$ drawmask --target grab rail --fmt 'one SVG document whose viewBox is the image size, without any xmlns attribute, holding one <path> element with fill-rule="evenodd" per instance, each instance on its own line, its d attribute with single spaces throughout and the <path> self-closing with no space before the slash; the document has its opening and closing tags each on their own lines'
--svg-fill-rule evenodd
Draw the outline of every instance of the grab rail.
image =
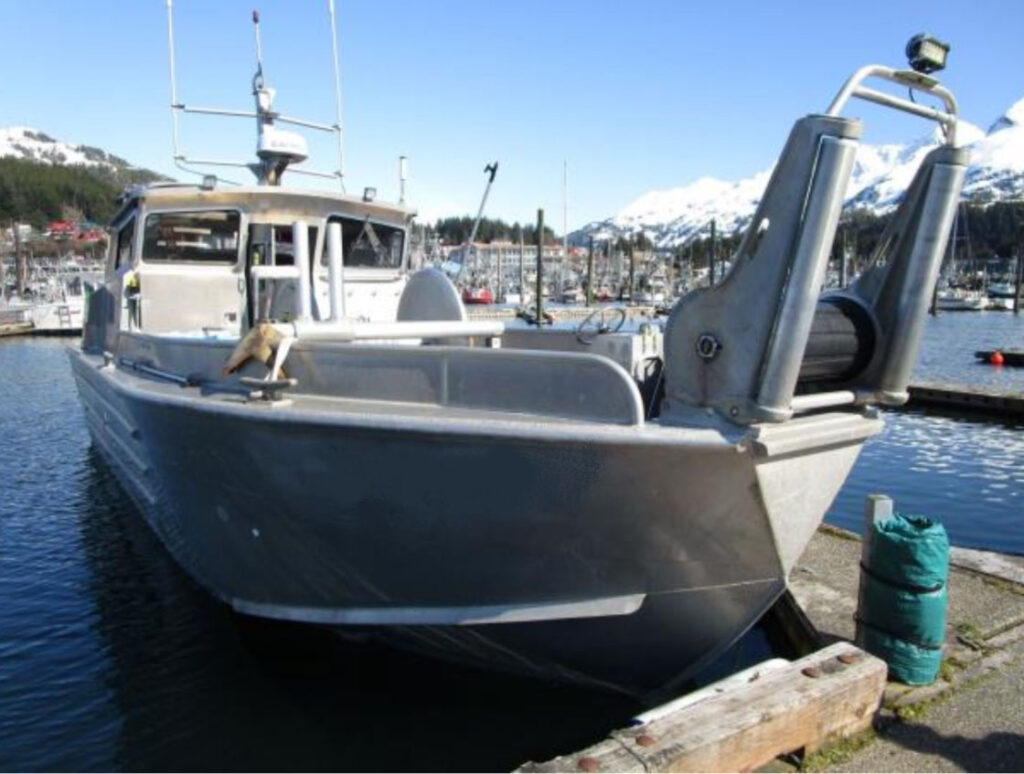
<svg viewBox="0 0 1024 774">
<path fill-rule="evenodd" d="M 856 403 L 857 397 L 853 391 L 844 390 L 794 396 L 790 405 L 794 413 L 801 413 L 818 409 L 846 405 L 852 405 Z"/>
<path fill-rule="evenodd" d="M 914 71 L 896 69 L 880 65 L 868 65 L 856 71 L 847 81 L 833 100 L 826 112 L 827 116 L 839 116 L 851 96 L 932 120 L 944 126 L 946 131 L 946 145 L 955 146 L 955 142 L 958 108 L 954 95 L 934 78 Z M 945 103 L 946 112 L 861 85 L 868 77 L 877 77 L 939 98 Z"/>
</svg>

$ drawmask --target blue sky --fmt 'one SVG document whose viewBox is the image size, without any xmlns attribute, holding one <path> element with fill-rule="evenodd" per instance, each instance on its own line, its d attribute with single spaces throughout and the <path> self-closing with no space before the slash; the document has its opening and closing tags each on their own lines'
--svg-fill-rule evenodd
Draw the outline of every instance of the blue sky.
<svg viewBox="0 0 1024 774">
<path fill-rule="evenodd" d="M 825 108 L 847 75 L 866 62 L 903 65 L 903 44 L 915 32 L 928 31 L 954 44 L 945 81 L 959 97 L 963 116 L 984 128 L 1024 94 L 1024 1 L 852 3 L 553 0 L 429 0 L 337 0 L 344 109 L 347 184 L 350 193 L 374 184 L 384 199 L 397 198 L 397 156 L 409 156 L 409 200 L 429 215 L 474 212 L 484 185 L 483 166 L 496 158 L 501 164 L 487 213 L 508 220 L 531 220 L 542 206 L 548 223 L 562 230 L 562 160 L 569 162 L 569 228 L 613 214 L 643 192 L 682 185 L 706 175 L 735 180 L 771 166 L 794 119 Z M 31 125 L 65 141 L 100 146 L 137 164 L 180 176 L 171 165 L 165 0 L 0 0 L 4 37 L 0 50 L 0 125 Z M 249 86 L 254 60 L 250 12 L 255 2 L 263 19 L 264 64 L 281 112 L 331 122 L 334 113 L 326 0 L 174 0 L 180 98 L 187 104 L 250 108 Z M 185 118 L 182 145 L 191 154 L 249 159 L 254 145 L 253 127 L 245 120 Z M 909 140 L 931 130 L 925 123 L 866 105 L 853 111 L 867 120 L 867 142 Z M 317 167 L 335 168 L 329 140 L 310 138 Z"/>
</svg>

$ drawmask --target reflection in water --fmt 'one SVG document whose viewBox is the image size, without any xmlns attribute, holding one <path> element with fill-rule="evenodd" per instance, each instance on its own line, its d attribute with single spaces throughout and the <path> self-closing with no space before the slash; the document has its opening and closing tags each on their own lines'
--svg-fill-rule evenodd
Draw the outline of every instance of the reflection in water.
<svg viewBox="0 0 1024 774">
<path fill-rule="evenodd" d="M 72 413 L 75 397 L 60 341 L 0 340 L 0 457 L 5 463 L 0 485 L 0 767 L 6 770 L 104 768 L 120 725 L 114 701 L 101 676 L 107 663 L 102 641 L 94 630 L 98 618 L 89 587 L 90 573 L 83 560 L 75 526 L 84 505 L 82 460 L 89 441 L 77 412 Z"/>
<path fill-rule="evenodd" d="M 510 769 L 528 757 L 545 757 L 597 737 L 605 729 L 628 718 L 635 707 L 622 699 L 594 692 L 464 670 L 373 646 L 347 644 L 326 630 L 242 618 L 214 601 L 180 572 L 122 494 L 97 454 L 89 453 L 89 507 L 81 521 L 83 548 L 93 576 L 91 584 L 99 615 L 97 625 L 111 660 L 105 678 L 116 698 L 122 725 L 113 761 L 119 769 L 368 769 Z"/>
</svg>

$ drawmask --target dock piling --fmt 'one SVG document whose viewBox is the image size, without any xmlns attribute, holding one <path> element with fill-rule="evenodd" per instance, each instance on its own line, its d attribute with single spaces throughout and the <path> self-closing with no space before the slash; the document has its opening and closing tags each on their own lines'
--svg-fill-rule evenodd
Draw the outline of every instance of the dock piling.
<svg viewBox="0 0 1024 774">
<path fill-rule="evenodd" d="M 1020 250 L 1017 252 L 1016 261 L 1014 302 L 1013 311 L 1015 315 L 1019 315 L 1021 305 L 1022 289 L 1022 284 L 1024 284 L 1024 262 L 1022 258 Z"/>
<path fill-rule="evenodd" d="M 710 228 L 709 266 L 709 277 L 708 281 L 709 287 L 714 285 L 715 281 L 716 259 L 716 220 L 712 218 Z"/>
<path fill-rule="evenodd" d="M 881 494 L 871 494 L 866 497 L 863 519 L 861 550 L 861 567 L 867 566 L 874 525 L 891 518 L 894 512 L 894 504 L 891 497 Z M 864 647 L 864 632 L 859 614 L 856 618 L 856 626 L 855 643 L 860 647 Z M 859 584 L 858 601 L 863 600 L 865 577 L 862 571 L 859 577 Z"/>
<path fill-rule="evenodd" d="M 497 286 L 494 298 L 497 303 L 504 303 L 505 294 L 504 292 L 503 269 L 503 257 L 504 249 L 502 248 L 497 250 Z"/>
<path fill-rule="evenodd" d="M 628 289 L 629 303 L 632 304 L 634 300 L 635 284 L 635 259 L 634 248 L 631 243 L 628 248 L 629 269 L 628 282 Z"/>
<path fill-rule="evenodd" d="M 519 228 L 519 284 L 520 304 L 525 310 L 526 304 L 525 256 L 525 251 L 524 236 L 522 228 Z"/>
<path fill-rule="evenodd" d="M 594 252 L 593 237 L 591 236 L 589 240 L 588 248 L 587 269 L 586 307 L 592 306 L 594 297 L 593 288 L 594 262 Z"/>
<path fill-rule="evenodd" d="M 542 293 L 543 285 L 542 265 L 543 257 L 544 231 L 544 210 L 540 208 L 537 215 L 537 242 L 535 304 L 535 318 L 536 324 L 539 328 L 543 323 Z"/>
</svg>

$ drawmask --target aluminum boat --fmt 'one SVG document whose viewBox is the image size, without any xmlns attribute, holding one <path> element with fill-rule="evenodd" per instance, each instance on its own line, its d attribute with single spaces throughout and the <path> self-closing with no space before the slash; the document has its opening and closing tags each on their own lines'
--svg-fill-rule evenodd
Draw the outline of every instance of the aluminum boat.
<svg viewBox="0 0 1024 774">
<path fill-rule="evenodd" d="M 115 218 L 104 287 L 91 295 L 82 343 L 68 353 L 92 439 L 172 557 L 210 593 L 243 615 L 319 624 L 480 666 L 580 682 L 641 696 L 684 679 L 736 641 L 781 595 L 791 570 L 849 472 L 863 443 L 883 426 L 877 407 L 902 404 L 969 157 L 956 143 L 956 102 L 936 79 L 915 72 L 870 65 L 853 75 L 826 111 L 796 120 L 755 216 L 721 284 L 689 294 L 674 305 L 663 333 L 650 326 L 628 333 L 604 311 L 572 330 L 515 328 L 468 318 L 458 291 L 440 270 L 406 271 L 410 208 L 355 196 L 283 187 L 280 178 L 304 154 L 276 129 L 267 88 L 255 87 L 260 137 L 255 186 L 154 185 L 127 190 Z M 862 126 L 842 113 L 855 97 L 938 120 L 948 140 L 925 158 L 868 267 L 849 288 L 822 294 L 825 271 Z M 938 110 L 863 85 L 871 77 L 939 98 Z"/>
</svg>

